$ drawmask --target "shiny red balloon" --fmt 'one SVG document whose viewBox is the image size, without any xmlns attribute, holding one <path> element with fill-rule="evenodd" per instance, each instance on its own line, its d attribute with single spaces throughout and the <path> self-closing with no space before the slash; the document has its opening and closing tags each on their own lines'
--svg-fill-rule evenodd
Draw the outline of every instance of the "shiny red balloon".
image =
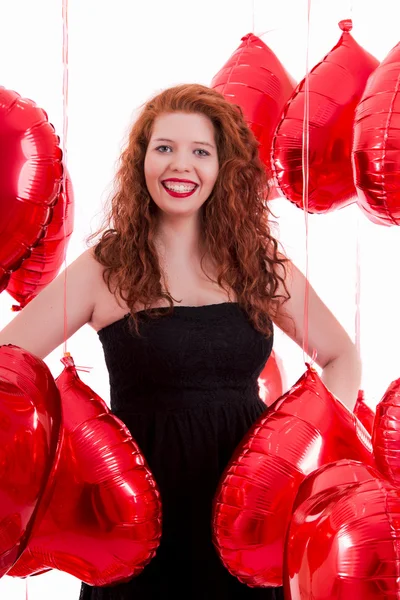
<svg viewBox="0 0 400 600">
<path fill-rule="evenodd" d="M 353 411 L 356 416 L 361 422 L 370 435 L 372 435 L 373 428 L 375 416 L 375 412 L 365 403 L 365 399 L 363 390 L 359 390 L 357 399 L 356 404 Z"/>
<path fill-rule="evenodd" d="M 260 397 L 265 404 L 269 406 L 275 402 L 283 393 L 283 391 L 287 389 L 285 374 L 283 364 L 281 360 L 274 351 L 272 351 L 258 379 Z"/>
<path fill-rule="evenodd" d="M 344 458 L 351 458 L 370 464 L 374 463 L 371 438 L 354 414 L 330 393 L 314 369 L 307 365 L 307 371 L 289 391 L 271 406 L 268 412 L 259 418 L 237 449 L 221 480 L 214 502 L 213 525 L 215 546 L 226 568 L 241 581 L 252 587 L 277 586 L 282 585 L 283 550 L 285 537 L 290 520 L 294 500 L 298 489 L 305 476 L 327 463 Z"/>
<path fill-rule="evenodd" d="M 62 359 L 65 369 L 56 381 L 62 401 L 64 437 L 61 444 L 59 464 L 53 469 L 37 521 L 25 551 L 8 575 L 23 577 L 42 572 L 48 568 L 64 571 L 91 585 L 102 586 L 125 581 L 139 574 L 155 554 L 161 535 L 161 504 L 158 489 L 142 454 L 123 423 L 111 414 L 104 401 L 79 379 L 71 357 Z"/>
<path fill-rule="evenodd" d="M 342 21 L 339 25 L 343 33 L 338 43 L 309 74 L 309 120 L 308 135 L 309 141 L 308 188 L 308 213 L 325 213 L 345 206 L 355 201 L 356 190 L 354 185 L 351 158 L 354 113 L 370 75 L 378 65 L 378 61 L 356 43 L 350 33 L 352 26 L 351 21 Z M 273 168 L 277 185 L 285 197 L 300 208 L 304 208 L 303 195 L 303 155 L 304 149 L 303 130 L 307 80 L 303 79 L 294 92 L 284 111 L 282 119 L 277 128 L 273 143 Z"/>
<path fill-rule="evenodd" d="M 218 73 L 212 79 L 211 86 L 223 95 L 226 100 L 240 106 L 247 122 L 260 144 L 259 151 L 261 159 L 266 166 L 269 174 L 271 169 L 271 149 L 273 134 L 281 116 L 282 111 L 293 91 L 296 84 L 275 55 L 257 36 L 250 33 L 242 38 L 242 42 Z"/>
<path fill-rule="evenodd" d="M 11 275 L 7 288 L 7 292 L 20 303 L 20 306 L 13 306 L 13 310 L 19 310 L 23 308 L 37 295 L 56 277 L 63 263 L 69 240 L 73 231 L 74 211 L 74 197 L 72 183 L 68 172 L 65 172 L 65 190 L 63 185 L 54 207 L 51 221 L 47 228 L 45 235 L 33 249 L 30 257 L 25 260 L 20 268 Z"/>
<path fill-rule="evenodd" d="M 305 480 L 300 488 L 288 534 L 285 552 L 285 580 L 284 584 L 285 600 L 339 600 L 350 599 L 375 600 L 379 598 L 398 598 L 400 594 L 399 576 L 400 558 L 398 550 L 400 543 L 400 490 L 383 480 L 375 469 L 354 461 L 342 461 L 327 466 L 315 472 Z"/>
<path fill-rule="evenodd" d="M 355 114 L 353 154 L 354 177 L 357 190 L 359 207 L 372 222 L 385 225 L 400 225 L 400 92 L 399 88 L 400 78 L 400 43 L 398 43 L 379 66 L 370 78 Z"/>
<path fill-rule="evenodd" d="M 302 512 L 299 508 L 310 501 L 314 504 L 315 498 L 324 496 L 328 494 L 339 492 L 349 485 L 364 481 L 368 481 L 372 478 L 382 478 L 377 469 L 370 465 L 357 461 L 346 459 L 341 460 L 326 464 L 315 471 L 306 477 L 300 486 L 295 499 L 293 507 L 293 514 L 297 513 L 298 518 L 301 519 Z M 287 543 L 285 552 L 286 558 L 290 558 L 296 561 L 295 555 L 289 556 L 287 551 L 288 545 Z M 287 542 L 290 538 L 290 532 L 287 539 Z"/>
<path fill-rule="evenodd" d="M 62 176 L 61 151 L 59 147 L 59 139 L 45 112 L 32 101 L 23 98 L 17 93 L 0 86 L 0 134 L 2 149 L 0 168 L 0 292 L 6 288 L 11 272 L 19 268 L 23 260 L 29 256 L 32 249 L 39 241 L 44 234 L 52 215 L 52 207 L 59 195 Z"/>
<path fill-rule="evenodd" d="M 60 434 L 61 408 L 58 390 L 50 373 L 44 362 L 22 349 L 12 345 L 0 346 L 0 577 L 7 573 L 22 553 L 28 541 L 37 512 L 38 503 L 42 500 L 43 494 L 56 453 Z"/>
<path fill-rule="evenodd" d="M 381 401 L 377 406 L 373 432 L 373 444 L 375 457 L 377 466 L 380 472 L 395 485 L 400 486 L 400 378 L 391 383 Z"/>
</svg>

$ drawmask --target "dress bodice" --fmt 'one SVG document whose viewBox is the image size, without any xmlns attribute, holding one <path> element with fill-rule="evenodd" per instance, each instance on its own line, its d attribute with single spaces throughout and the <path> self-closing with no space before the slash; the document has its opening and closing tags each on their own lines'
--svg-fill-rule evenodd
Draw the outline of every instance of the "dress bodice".
<svg viewBox="0 0 400 600">
<path fill-rule="evenodd" d="M 154 318 L 140 310 L 140 336 L 136 335 L 129 325 L 129 315 L 100 330 L 98 334 L 103 347 L 110 378 L 111 405 L 114 410 L 127 409 L 139 412 L 170 408 L 184 408 L 196 402 L 206 402 L 221 401 L 229 395 L 230 401 L 243 396 L 244 392 L 257 390 L 257 379 L 272 349 L 273 335 L 268 338 L 254 329 L 247 316 L 237 303 L 224 303 L 199 306 L 175 306 L 172 314 Z M 168 407 L 171 397 L 175 406 Z"/>
</svg>

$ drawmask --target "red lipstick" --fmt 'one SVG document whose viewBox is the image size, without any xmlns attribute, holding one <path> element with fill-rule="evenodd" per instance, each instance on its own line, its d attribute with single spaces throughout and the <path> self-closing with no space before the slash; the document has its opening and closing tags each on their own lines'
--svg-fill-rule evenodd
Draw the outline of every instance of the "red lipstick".
<svg viewBox="0 0 400 600">
<path fill-rule="evenodd" d="M 164 188 L 168 194 L 175 198 L 185 198 L 191 196 L 196 191 L 199 186 L 196 183 L 189 180 L 186 180 L 174 178 L 170 178 L 163 181 L 162 180 L 162 184 Z M 191 191 L 187 192 L 177 192 L 167 188 L 165 184 L 166 182 L 177 183 L 188 184 L 196 186 Z"/>
</svg>

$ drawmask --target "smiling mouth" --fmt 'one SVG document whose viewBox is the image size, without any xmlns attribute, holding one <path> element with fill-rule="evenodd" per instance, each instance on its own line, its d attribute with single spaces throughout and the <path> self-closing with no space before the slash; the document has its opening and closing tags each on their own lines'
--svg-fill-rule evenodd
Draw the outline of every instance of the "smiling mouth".
<svg viewBox="0 0 400 600">
<path fill-rule="evenodd" d="M 185 198 L 190 196 L 196 191 L 199 186 L 197 184 L 193 185 L 183 184 L 176 184 L 172 185 L 170 184 L 167 186 L 163 181 L 162 183 L 163 187 L 170 196 L 177 198 Z"/>
</svg>

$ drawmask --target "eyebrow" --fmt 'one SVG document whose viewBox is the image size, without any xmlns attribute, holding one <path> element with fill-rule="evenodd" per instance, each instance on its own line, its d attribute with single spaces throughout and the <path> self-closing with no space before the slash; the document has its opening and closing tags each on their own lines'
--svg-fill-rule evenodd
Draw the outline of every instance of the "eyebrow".
<svg viewBox="0 0 400 600">
<path fill-rule="evenodd" d="M 192 143 L 200 145 L 203 145 L 208 146 L 214 149 L 215 149 L 215 146 L 207 142 L 203 141 L 193 141 Z M 170 139 L 166 138 L 156 138 L 152 141 L 162 141 L 167 142 L 174 143 L 174 141 Z"/>
</svg>

